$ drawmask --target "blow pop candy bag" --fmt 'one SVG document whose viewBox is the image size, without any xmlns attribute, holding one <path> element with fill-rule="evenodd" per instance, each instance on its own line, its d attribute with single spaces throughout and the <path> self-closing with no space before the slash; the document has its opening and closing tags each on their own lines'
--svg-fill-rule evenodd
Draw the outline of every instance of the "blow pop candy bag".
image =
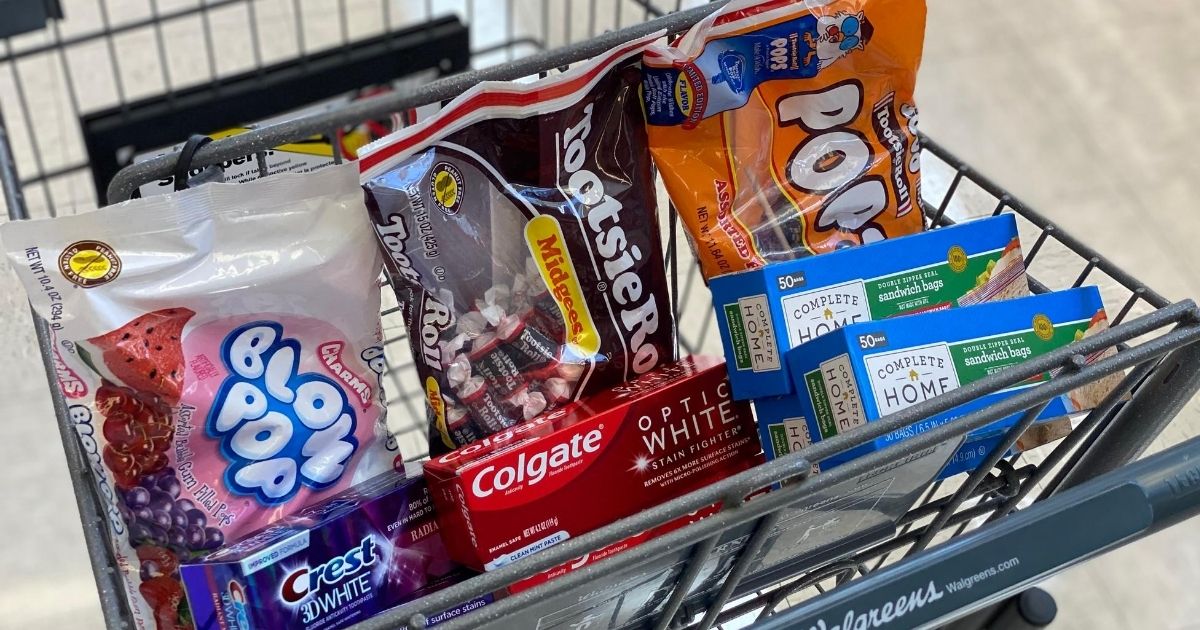
<svg viewBox="0 0 1200 630">
<path fill-rule="evenodd" d="M 177 571 L 179 565 L 393 467 L 397 452 L 387 434 L 379 378 L 383 370 L 378 280 L 381 263 L 366 217 L 354 164 L 305 175 L 280 175 L 245 184 L 212 184 L 174 194 L 135 200 L 88 213 L 0 225 L 5 248 L 37 311 L 51 326 L 60 387 L 101 497 L 114 557 L 124 579 L 132 616 L 139 628 L 174 628 L 191 626 Z"/>
<path fill-rule="evenodd" d="M 797 2 L 789 0 L 734 0 L 670 45 L 652 45 L 644 55 L 643 97 L 651 152 L 685 224 L 705 278 L 923 230 L 919 202 L 919 148 L 913 91 L 922 48 L 925 13 L 924 0 L 831 0 L 824 2 Z"/>
</svg>

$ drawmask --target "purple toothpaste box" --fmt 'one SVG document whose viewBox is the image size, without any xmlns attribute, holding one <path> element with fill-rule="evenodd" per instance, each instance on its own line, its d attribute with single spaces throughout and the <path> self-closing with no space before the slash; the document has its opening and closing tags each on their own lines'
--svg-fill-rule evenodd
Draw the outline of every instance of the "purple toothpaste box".
<svg viewBox="0 0 1200 630">
<path fill-rule="evenodd" d="M 404 472 L 387 473 L 367 481 L 180 568 L 196 630 L 278 628 L 334 630 L 356 623 L 384 610 L 412 600 L 474 575 L 450 560 L 438 530 L 433 503 L 419 465 L 408 465 Z M 490 603 L 491 597 L 463 604 L 430 619 L 439 622 Z"/>
</svg>

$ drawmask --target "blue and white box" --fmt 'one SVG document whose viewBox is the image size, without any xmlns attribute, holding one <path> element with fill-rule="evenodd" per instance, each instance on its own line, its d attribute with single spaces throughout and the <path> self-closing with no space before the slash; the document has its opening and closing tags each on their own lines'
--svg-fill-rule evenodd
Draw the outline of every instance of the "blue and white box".
<svg viewBox="0 0 1200 630">
<path fill-rule="evenodd" d="M 1027 295 L 1028 289 L 1015 219 L 1010 213 L 925 232 L 790 261 L 774 263 L 758 269 L 725 275 L 709 281 L 735 400 L 789 394 L 793 388 L 783 356 L 789 349 L 848 324 Z"/>
<path fill-rule="evenodd" d="M 785 357 L 795 381 L 796 393 L 754 401 L 760 433 L 767 458 L 774 458 L 873 421 L 1108 328 L 1100 293 L 1095 287 L 1087 287 L 955 309 L 849 325 L 790 350 Z M 824 470 L 888 446 L 1050 379 L 1050 372 L 983 397 L 871 441 L 822 462 Z M 1118 373 L 1052 399 L 1039 417 L 1039 422 L 1094 408 L 1122 378 Z M 977 448 L 1016 423 L 1019 413 L 970 434 L 965 448 Z M 1086 357 L 1090 363 L 1115 352 L 1111 349 Z M 978 464 L 979 457 L 969 461 L 962 453 L 963 470 Z"/>
</svg>

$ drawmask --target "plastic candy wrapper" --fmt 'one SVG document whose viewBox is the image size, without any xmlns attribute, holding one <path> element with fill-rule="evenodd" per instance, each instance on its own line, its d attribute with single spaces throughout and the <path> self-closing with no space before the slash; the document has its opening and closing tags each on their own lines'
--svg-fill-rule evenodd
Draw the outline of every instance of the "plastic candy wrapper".
<svg viewBox="0 0 1200 630">
<path fill-rule="evenodd" d="M 393 467 L 397 452 L 386 432 L 380 377 L 384 368 L 377 282 L 381 262 L 366 217 L 354 165 L 303 175 L 281 175 L 241 185 L 213 184 L 173 194 L 135 200 L 89 213 L 2 225 L 3 244 L 39 315 L 50 324 L 59 383 L 82 448 L 97 482 L 116 562 L 122 571 L 136 628 L 190 627 L 177 566 Z"/>
<path fill-rule="evenodd" d="M 705 278 L 923 230 L 923 217 L 919 202 L 919 147 L 913 91 L 921 54 L 925 16 L 924 0 L 833 0 L 825 3 L 735 0 L 691 29 L 672 45 L 654 45 L 646 51 L 643 94 L 651 149 L 667 189 L 686 226 Z"/>
<path fill-rule="evenodd" d="M 445 453 L 582 396 L 633 378 L 673 359 L 674 331 L 657 220 L 654 186 L 638 90 L 641 78 L 639 58 L 650 36 L 557 75 L 528 84 L 485 82 L 455 99 L 436 116 L 361 150 L 359 163 L 368 206 L 402 312 L 429 411 L 431 454 Z"/>
</svg>

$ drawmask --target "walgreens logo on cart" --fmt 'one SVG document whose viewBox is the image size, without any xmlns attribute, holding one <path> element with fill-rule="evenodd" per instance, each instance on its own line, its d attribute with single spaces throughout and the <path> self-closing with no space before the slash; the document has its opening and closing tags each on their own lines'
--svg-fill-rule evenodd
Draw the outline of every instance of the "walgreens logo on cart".
<svg viewBox="0 0 1200 630">
<path fill-rule="evenodd" d="M 944 595 L 931 579 L 926 587 L 917 589 L 879 606 L 857 613 L 852 609 L 847 610 L 844 617 L 831 626 L 823 619 L 818 619 L 808 630 L 863 630 L 882 627 L 894 623 L 898 623 L 897 627 L 905 627 L 900 620 L 905 616 L 941 599 Z"/>
</svg>

